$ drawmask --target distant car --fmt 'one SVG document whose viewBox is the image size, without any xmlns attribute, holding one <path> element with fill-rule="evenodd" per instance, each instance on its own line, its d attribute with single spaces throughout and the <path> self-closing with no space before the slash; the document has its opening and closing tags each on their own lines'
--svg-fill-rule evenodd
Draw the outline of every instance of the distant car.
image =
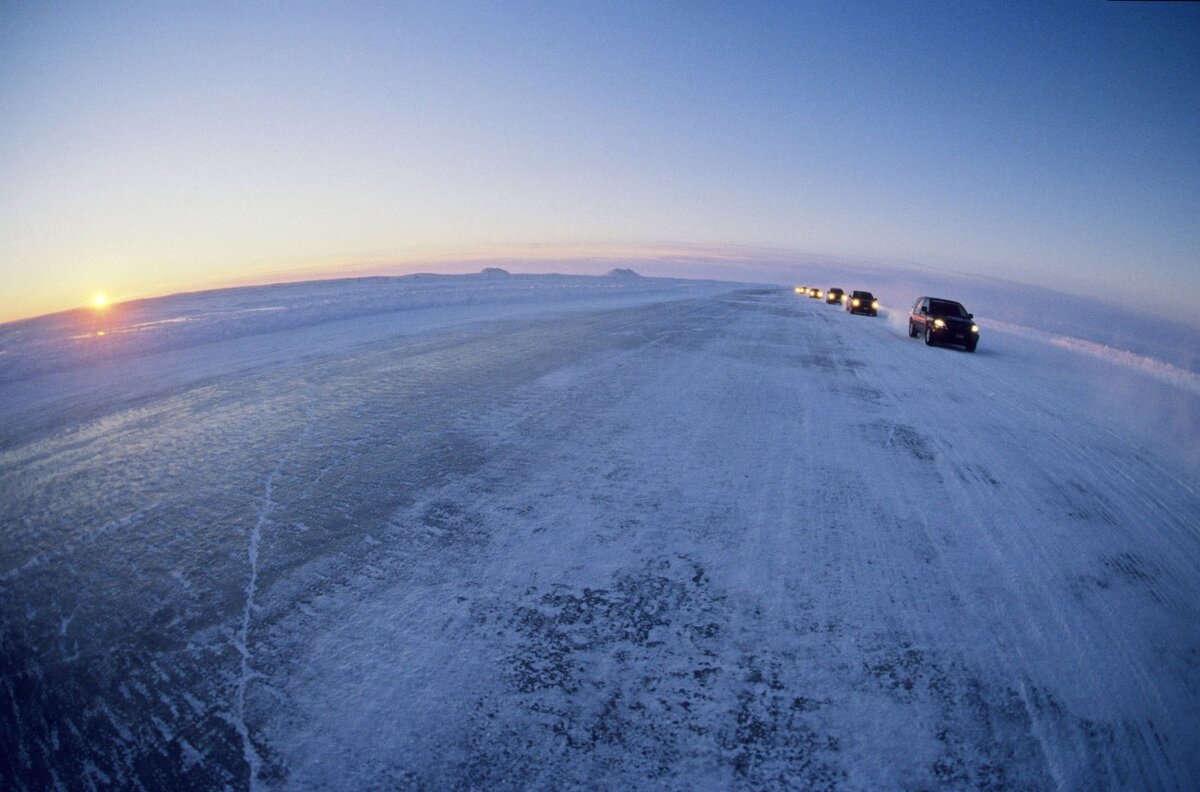
<svg viewBox="0 0 1200 792">
<path fill-rule="evenodd" d="M 954 301 L 924 296 L 917 299 L 911 308 L 908 326 L 909 337 L 923 336 L 926 344 L 932 346 L 936 344 L 959 345 L 963 347 L 969 352 L 975 352 L 979 337 L 979 327 L 972 321 L 973 317 L 960 303 Z"/>
<path fill-rule="evenodd" d="M 808 296 L 814 299 L 818 299 L 822 298 L 823 294 L 820 288 L 813 287 L 808 289 Z"/>
<path fill-rule="evenodd" d="M 860 313 L 872 316 L 877 316 L 878 302 L 870 292 L 856 290 L 851 292 L 850 298 L 845 304 L 846 310 L 851 313 Z"/>
<path fill-rule="evenodd" d="M 797 286 L 793 289 L 796 294 L 805 295 L 808 293 L 808 288 L 804 286 Z"/>
<path fill-rule="evenodd" d="M 825 299 L 827 304 L 838 304 L 845 300 L 845 294 L 843 290 L 839 288 L 830 288 L 826 293 Z"/>
</svg>

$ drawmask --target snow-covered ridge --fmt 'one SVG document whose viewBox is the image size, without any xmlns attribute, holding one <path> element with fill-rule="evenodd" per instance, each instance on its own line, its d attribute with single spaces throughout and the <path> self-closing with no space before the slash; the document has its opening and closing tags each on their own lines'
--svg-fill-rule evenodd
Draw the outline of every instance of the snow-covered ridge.
<svg viewBox="0 0 1200 792">
<path fill-rule="evenodd" d="M 1019 335 L 1052 344 L 1059 347 L 1091 356 L 1115 364 L 1135 369 L 1194 394 L 1200 395 L 1200 375 L 1154 357 L 1140 354 L 1076 337 L 1045 332 L 1039 329 L 992 319 L 985 322 L 989 328 Z"/>
</svg>

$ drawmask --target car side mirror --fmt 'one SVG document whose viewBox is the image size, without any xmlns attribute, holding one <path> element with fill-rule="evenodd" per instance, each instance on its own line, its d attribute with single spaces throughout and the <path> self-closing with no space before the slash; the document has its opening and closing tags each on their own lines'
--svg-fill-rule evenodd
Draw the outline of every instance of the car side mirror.
<svg viewBox="0 0 1200 792">
<path fill-rule="evenodd" d="M 969 313 L 968 313 L 966 317 L 968 319 L 973 319 L 973 314 Z"/>
<path fill-rule="evenodd" d="M 924 306 L 919 309 L 919 313 L 923 314 L 927 314 L 927 310 Z"/>
</svg>

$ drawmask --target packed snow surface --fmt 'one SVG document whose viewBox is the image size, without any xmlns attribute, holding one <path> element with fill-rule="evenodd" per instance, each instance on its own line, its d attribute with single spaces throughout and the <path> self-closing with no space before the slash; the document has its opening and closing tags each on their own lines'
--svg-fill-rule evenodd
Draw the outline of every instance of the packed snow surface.
<svg viewBox="0 0 1200 792">
<path fill-rule="evenodd" d="M 978 353 L 927 347 L 904 332 L 902 306 L 879 318 L 859 317 L 782 289 L 632 277 L 580 278 L 489 274 L 294 285 L 190 295 L 0 326 L 0 789 L 364 789 L 399 788 L 1200 789 L 1200 506 L 1195 449 L 1200 396 L 1186 368 L 1054 341 L 1016 325 L 984 327 Z"/>
</svg>

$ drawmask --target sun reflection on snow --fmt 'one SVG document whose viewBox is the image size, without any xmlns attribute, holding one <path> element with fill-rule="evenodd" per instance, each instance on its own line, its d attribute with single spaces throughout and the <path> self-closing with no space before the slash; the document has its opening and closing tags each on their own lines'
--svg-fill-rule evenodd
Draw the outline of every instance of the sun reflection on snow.
<svg viewBox="0 0 1200 792">
<path fill-rule="evenodd" d="M 73 340 L 104 337 L 112 327 L 112 323 L 118 320 L 117 316 L 109 314 L 114 305 L 108 295 L 104 292 L 97 292 L 88 300 L 86 309 L 76 314 L 75 326 L 78 333 L 68 336 Z"/>
</svg>

